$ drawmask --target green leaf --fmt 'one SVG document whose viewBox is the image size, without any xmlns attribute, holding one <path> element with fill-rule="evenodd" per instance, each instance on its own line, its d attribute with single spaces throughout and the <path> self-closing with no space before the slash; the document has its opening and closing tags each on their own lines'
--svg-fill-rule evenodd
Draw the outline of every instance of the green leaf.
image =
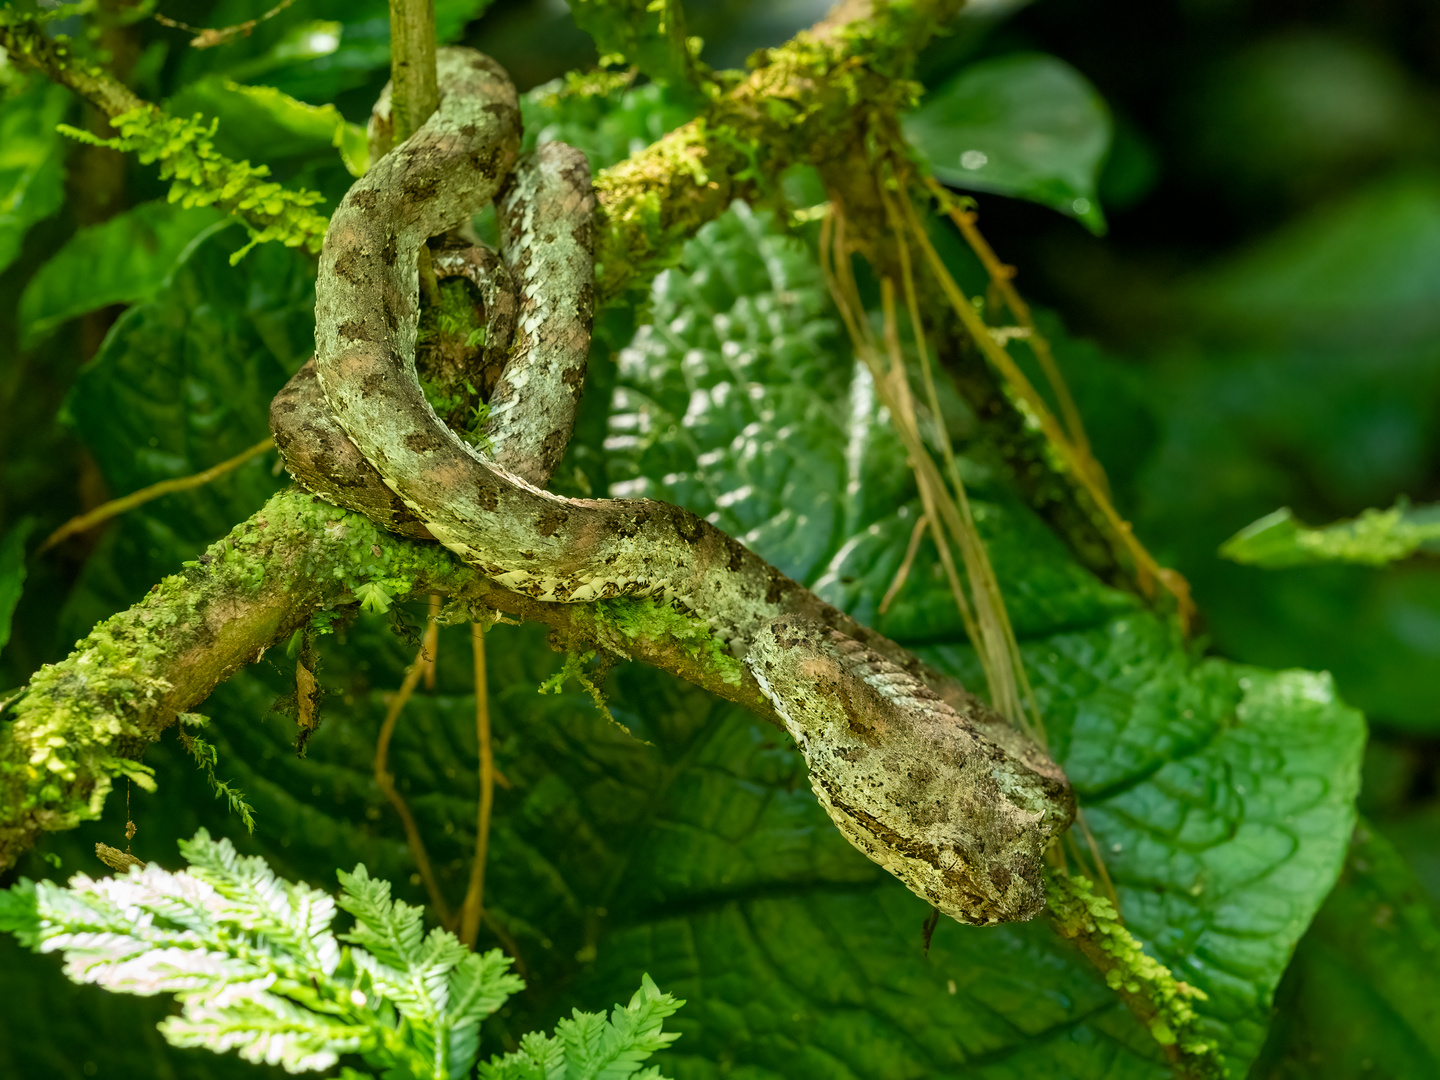
<svg viewBox="0 0 1440 1080">
<path fill-rule="evenodd" d="M 481 1066 L 481 1080 L 550 1080 L 557 1077 L 619 1080 L 634 1075 L 648 1058 L 680 1037 L 678 1033 L 662 1031 L 663 1021 L 686 1003 L 667 993 L 662 994 L 647 974 L 627 1006 L 616 1006 L 608 1019 L 604 1013 L 573 1012 L 572 1017 L 558 1021 L 554 1038 L 531 1034 L 522 1041 L 520 1049 Z M 657 1070 L 646 1069 L 644 1080 L 662 1080 Z"/>
<path fill-rule="evenodd" d="M 33 519 L 26 518 L 17 523 L 0 538 L 0 651 L 9 641 L 13 615 L 21 595 L 26 574 L 25 555 L 25 542 L 35 523 Z"/>
<path fill-rule="evenodd" d="M 1404 499 L 1388 510 L 1367 509 L 1358 518 L 1318 528 L 1302 526 L 1287 506 L 1247 526 L 1220 547 L 1220 555 L 1233 561 L 1269 569 L 1328 562 L 1343 562 L 1377 566 L 1403 559 L 1422 551 L 1440 552 L 1440 506 L 1413 507 Z"/>
<path fill-rule="evenodd" d="M 216 136 L 216 148 L 231 157 L 270 163 L 292 157 L 320 158 L 327 148 L 336 148 L 351 177 L 363 174 L 367 163 L 368 143 L 364 126 L 348 123 L 334 104 L 309 105 L 273 87 L 243 85 L 217 74 L 192 82 L 166 104 L 169 111 L 178 115 L 200 114 L 221 120 Z"/>
<path fill-rule="evenodd" d="M 1252 347 L 1259 341 L 1300 342 L 1310 350 L 1342 348 L 1359 352 L 1373 365 L 1377 349 L 1386 353 L 1432 338 L 1440 321 L 1430 284 L 1440 272 L 1440 177 L 1421 173 L 1383 178 L 1340 201 L 1297 218 L 1245 250 L 1194 278 L 1186 292 L 1206 330 L 1225 341 L 1240 340 Z M 1348 408 L 1350 401 L 1326 394 L 1315 403 Z"/>
<path fill-rule="evenodd" d="M 97 356 L 82 370 L 66 403 L 71 424 L 99 463 L 109 490 L 118 495 L 167 479 L 189 476 L 249 448 L 267 435 L 269 400 L 313 350 L 313 265 L 303 254 L 268 244 L 232 268 L 228 255 L 242 235 L 238 229 L 223 227 L 193 247 L 152 301 L 129 308 L 112 328 Z M 125 515 L 106 538 L 99 557 L 88 561 L 63 628 L 73 640 L 97 620 L 138 598 L 152 584 L 259 507 L 284 481 L 273 473 L 275 458 L 262 455 L 210 485 L 159 499 Z"/>
<path fill-rule="evenodd" d="M 187 250 L 204 232 L 224 219 L 222 212 L 211 208 L 184 209 L 165 200 L 155 200 L 135 207 L 100 224 L 78 230 L 30 279 L 20 300 L 21 346 L 28 348 L 69 319 L 111 304 L 130 304 L 148 299 L 159 289 Z"/>
<path fill-rule="evenodd" d="M 1351 843 L 1344 873 L 1299 947 L 1280 990 L 1277 1022 L 1251 1076 L 1258 1080 L 1339 1080 L 1366 1075 L 1420 1078 L 1440 1074 L 1440 929 L 1415 877 L 1391 845 L 1367 823 L 1361 822 Z"/>
<path fill-rule="evenodd" d="M 1321 675 L 1261 671 L 1192 656 L 1170 628 L 1079 571 L 1029 513 L 971 462 L 977 514 L 1015 620 L 1055 753 L 1072 779 L 1117 882 L 1129 925 L 1163 962 L 1210 997 L 1198 1006 L 1206 1031 L 1240 1072 L 1263 1041 L 1271 996 L 1295 944 L 1337 874 L 1353 809 L 1364 726 Z M 809 297 L 803 249 L 739 210 L 696 237 L 681 268 L 656 281 L 652 321 L 622 353 L 610 436 L 612 492 L 654 495 L 687 504 L 867 619 L 903 553 L 910 529 L 889 524 L 914 495 L 894 441 L 873 409 L 863 375 L 828 365 L 824 302 Z M 684 883 L 651 906 L 682 911 L 708 895 L 705 913 L 635 927 L 613 964 L 645 967 L 682 993 L 703 982 L 709 991 L 688 1020 L 709 1025 L 692 1049 L 700 1058 L 747 1038 L 740 986 L 756 986 L 795 966 L 816 984 L 813 1026 L 786 1026 L 785 1046 L 829 1045 L 815 1033 L 834 1021 L 833 997 L 823 986 L 819 940 L 841 933 L 846 956 L 904 953 L 893 929 L 851 938 L 848 919 L 782 871 L 804 902 L 762 898 L 779 883 L 762 875 L 753 894 L 744 879 L 757 862 L 748 825 L 741 851 L 692 838 L 656 853 L 641 877 Z M 916 564 L 911 581 L 878 628 L 913 642 L 980 688 L 984 680 L 953 614 L 942 616 L 943 587 Z M 967 934 L 961 970 L 1005 968 L 1009 983 L 1027 985 L 1031 1001 L 1057 984 L 1049 960 L 1001 961 L 990 949 L 1017 949 L 1023 930 L 1007 928 L 971 942 L 968 931 L 941 932 L 936 942 Z M 1021 1074 L 1037 1048 L 973 1017 L 950 1020 L 989 1059 Z M 781 1075 L 794 1074 L 801 1050 L 757 1049 L 745 1060 Z M 996 981 L 971 975 L 967 992 L 992 1014 L 1005 996 Z M 1089 1051 L 1068 1047 L 1072 1069 L 1097 1068 L 1115 1049 L 1093 1041 Z M 883 1040 L 856 1045 L 854 1062 L 886 1061 L 896 1046 Z M 960 1050 L 915 1068 L 930 1072 L 958 1066 L 973 1051 Z M 735 971 L 736 998 L 715 1001 L 720 970 Z M 827 911 L 811 939 L 799 927 Z M 1032 1017 L 1024 1025 L 1032 1040 L 1046 1027 Z M 698 791 L 699 780 L 681 780 L 671 790 Z M 758 1011 L 794 1011 L 774 998 Z M 893 986 L 906 960 L 880 978 Z M 667 804 L 664 815 L 698 813 Z M 769 834 L 753 844 L 782 846 Z"/>
<path fill-rule="evenodd" d="M 995 193 L 1037 202 L 1077 218 L 1099 236 L 1107 230 L 1096 192 L 1097 179 L 1110 146 L 1112 127 L 1108 109 L 1096 90 L 1078 71 L 1051 55 L 1017 54 L 972 64 L 926 95 L 920 107 L 903 119 L 904 135 L 941 181 L 963 189 Z"/>
<path fill-rule="evenodd" d="M 684 88 L 690 81 L 692 63 L 681 6 L 676 0 L 570 0 L 570 8 L 577 25 L 594 39 L 603 61 L 632 64 L 655 82 L 678 88 Z"/>
<path fill-rule="evenodd" d="M 26 89 L 0 100 L 0 271 L 11 264 L 19 254 L 23 238 L 31 226 L 55 213 L 64 202 L 64 139 L 54 130 L 69 109 L 70 99 L 65 89 L 37 76 Z"/>
</svg>

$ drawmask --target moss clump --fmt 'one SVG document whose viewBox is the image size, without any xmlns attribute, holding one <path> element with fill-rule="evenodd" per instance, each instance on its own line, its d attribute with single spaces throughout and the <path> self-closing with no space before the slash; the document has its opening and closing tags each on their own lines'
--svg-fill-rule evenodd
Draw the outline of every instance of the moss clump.
<svg viewBox="0 0 1440 1080">
<path fill-rule="evenodd" d="M 1126 998 L 1127 1002 L 1148 1028 L 1152 1036 L 1185 1071 L 1184 1075 L 1199 1078 L 1221 1078 L 1227 1073 L 1217 1046 L 1199 1033 L 1199 1017 L 1191 1002 L 1208 1000 L 1206 993 L 1175 978 L 1170 970 L 1145 952 L 1140 942 L 1128 931 L 1111 901 L 1096 894 L 1090 880 L 1054 870 L 1047 875 L 1047 897 L 1052 922 L 1063 936 L 1073 940 L 1102 972 L 1109 987 Z"/>
<path fill-rule="evenodd" d="M 188 119 L 170 116 L 148 102 L 111 118 L 111 124 L 121 135 L 105 140 L 85 131 L 61 124 L 60 131 L 80 141 L 136 154 L 143 164 L 159 163 L 161 180 L 173 180 L 168 199 L 185 207 L 215 206 L 242 219 L 250 229 L 251 241 L 231 256 L 232 265 L 258 243 L 273 241 L 319 254 L 328 220 L 310 208 L 324 199 L 323 195 L 308 190 L 292 191 L 267 179 L 269 167 L 230 160 L 215 149 L 213 140 L 219 120 L 206 126 L 198 116 Z"/>
<path fill-rule="evenodd" d="M 725 683 L 739 686 L 745 666 L 716 638 L 708 625 L 693 615 L 682 613 L 669 604 L 650 599 L 617 598 L 593 603 L 594 616 L 598 624 L 616 633 L 625 641 L 633 642 L 642 638 L 657 642 L 668 642 L 678 647 L 687 657 L 720 674 Z"/>
</svg>

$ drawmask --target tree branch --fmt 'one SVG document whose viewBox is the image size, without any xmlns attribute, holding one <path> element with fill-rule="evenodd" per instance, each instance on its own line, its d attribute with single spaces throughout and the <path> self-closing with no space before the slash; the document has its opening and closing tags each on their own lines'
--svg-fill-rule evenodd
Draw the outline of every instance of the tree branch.
<svg viewBox="0 0 1440 1080">
<path fill-rule="evenodd" d="M 786 165 L 801 161 L 820 163 L 847 158 L 876 113 L 892 113 L 911 101 L 917 89 L 908 80 L 917 53 L 963 8 L 963 0 L 842 0 L 822 22 L 779 47 L 752 56 L 752 74 L 715 100 L 706 113 L 596 177 L 600 214 L 597 242 L 597 295 L 604 302 L 678 261 L 682 242 L 752 188 L 754 175 L 777 176 Z"/>
<path fill-rule="evenodd" d="M 437 79 L 434 0 L 390 0 L 393 142 L 397 144 L 404 141 L 426 121 L 439 105 L 439 95 Z"/>
<path fill-rule="evenodd" d="M 181 713 L 202 702 L 219 682 L 262 657 L 267 648 L 303 627 L 316 612 L 358 604 L 357 590 L 376 585 L 400 601 L 436 592 L 473 607 L 546 623 L 565 646 L 578 651 L 598 649 L 653 664 L 754 711 L 778 726 L 779 721 L 746 668 L 692 626 L 688 636 L 674 633 L 678 614 L 660 605 L 617 600 L 585 605 L 543 603 L 496 586 L 438 544 L 399 537 L 382 531 L 364 518 L 294 490 L 281 493 L 182 571 L 158 583 L 140 603 L 98 625 L 65 660 L 37 671 L 22 696 L 0 707 L 0 869 L 10 865 L 43 831 L 70 828 L 98 814 L 115 775 L 146 776 L 134 760 Z"/>
</svg>

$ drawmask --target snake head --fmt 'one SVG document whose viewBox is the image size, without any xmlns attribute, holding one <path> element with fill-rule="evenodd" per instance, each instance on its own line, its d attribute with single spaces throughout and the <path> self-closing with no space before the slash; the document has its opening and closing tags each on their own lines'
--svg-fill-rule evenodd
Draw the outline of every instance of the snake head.
<svg viewBox="0 0 1440 1080">
<path fill-rule="evenodd" d="M 1061 772 L 1039 748 L 1014 730 L 999 731 L 983 719 L 960 714 L 907 672 L 841 633 L 810 620 L 788 616 L 771 621 L 753 640 L 746 662 L 807 760 L 812 788 L 836 826 L 856 848 L 900 879 L 912 891 L 957 921 L 979 925 L 1031 919 L 1045 907 L 1042 861 L 1047 844 L 1074 819 L 1073 795 Z"/>
</svg>

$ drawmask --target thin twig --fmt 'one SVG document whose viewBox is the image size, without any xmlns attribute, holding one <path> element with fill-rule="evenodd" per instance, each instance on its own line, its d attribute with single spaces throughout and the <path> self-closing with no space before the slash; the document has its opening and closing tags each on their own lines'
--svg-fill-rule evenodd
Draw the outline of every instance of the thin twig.
<svg viewBox="0 0 1440 1080">
<path fill-rule="evenodd" d="M 1183 632 L 1187 632 L 1195 610 L 1187 582 L 1178 572 L 1161 566 L 1134 535 L 1132 526 L 1119 515 L 1108 497 L 1082 462 L 1078 451 L 1033 385 L 1006 350 L 1000 346 L 956 282 L 931 242 L 913 207 L 905 200 L 901 205 L 911 232 L 956 313 L 976 344 L 1027 408 L 1058 455 L 1104 517 L 1113 534 L 1134 559 L 1137 583 L 1146 595 L 1153 595 L 1153 582 L 1158 581 L 1175 598 L 1177 615 Z"/>
<path fill-rule="evenodd" d="M 436 669 L 438 661 L 439 626 L 438 619 L 441 609 L 441 595 L 432 592 L 429 597 L 428 621 L 425 634 L 422 640 L 422 653 L 424 657 L 424 682 L 427 691 L 434 691 L 436 683 Z"/>
<path fill-rule="evenodd" d="M 477 812 L 477 836 L 469 883 L 461 912 L 459 938 L 466 945 L 473 948 L 484 911 L 484 894 L 485 872 L 494 790 L 494 774 L 484 638 L 484 629 L 481 623 L 475 621 L 472 625 L 472 642 L 474 658 L 474 681 L 476 701 L 476 720 L 479 766 L 479 796 Z"/>
<path fill-rule="evenodd" d="M 202 49 L 222 45 L 240 36 L 248 36 L 257 25 L 274 17 L 293 4 L 295 0 L 282 0 L 276 6 L 256 18 L 231 26 L 213 29 L 197 28 L 157 13 L 153 17 L 161 25 L 182 30 L 195 35 L 190 43 L 191 47 Z"/>
<path fill-rule="evenodd" d="M 428 894 L 438 922 L 444 927 L 451 928 L 453 918 L 434 875 L 423 840 L 412 814 L 394 784 L 393 777 L 388 770 L 388 749 L 398 718 L 423 675 L 425 654 L 422 648 L 408 671 L 400 688 L 391 700 L 378 736 L 373 766 L 373 772 L 376 783 L 401 818 L 408 845 Z"/>
<path fill-rule="evenodd" d="M 903 560 L 895 576 L 883 597 L 878 608 L 878 613 L 882 615 L 886 613 L 889 606 L 904 585 L 911 570 L 921 542 L 930 520 L 928 514 L 922 514 L 916 522 L 911 534 Z"/>
<path fill-rule="evenodd" d="M 1021 325 L 1030 332 L 1025 338 L 1042 369 L 1059 405 L 1067 432 L 1078 453 L 1095 480 L 1109 489 L 1103 469 L 1094 457 L 1079 411 L 1055 360 L 1048 341 L 1039 331 L 1028 305 L 1011 283 L 1016 269 L 1000 261 L 976 224 L 978 216 L 973 210 L 962 209 L 948 191 L 930 176 L 924 182 L 959 230 L 990 276 L 992 286 Z"/>
<path fill-rule="evenodd" d="M 71 536 L 88 530 L 108 520 L 164 495 L 200 487 L 239 467 L 254 457 L 274 447 L 273 439 L 268 437 L 242 453 L 192 476 L 162 481 L 108 502 L 68 521 L 55 530 L 37 550 L 37 554 L 45 551 Z"/>
<path fill-rule="evenodd" d="M 1084 817 L 1083 809 L 1077 804 L 1076 811 L 1076 824 L 1080 829 L 1094 861 L 1100 882 L 1123 922 L 1123 915 L 1117 891 L 1095 838 Z"/>
</svg>

